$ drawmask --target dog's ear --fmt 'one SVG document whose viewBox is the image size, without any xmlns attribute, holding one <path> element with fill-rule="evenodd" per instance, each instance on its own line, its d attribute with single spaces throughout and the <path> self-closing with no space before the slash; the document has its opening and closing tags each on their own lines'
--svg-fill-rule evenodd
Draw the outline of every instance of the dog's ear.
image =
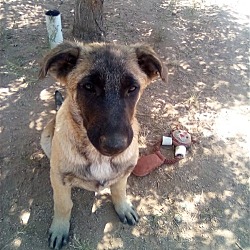
<svg viewBox="0 0 250 250">
<path fill-rule="evenodd" d="M 66 77 L 69 73 L 75 66 L 79 57 L 80 52 L 80 48 L 76 45 L 78 44 L 68 42 L 64 42 L 53 49 L 46 55 L 43 61 L 39 75 L 39 79 L 43 79 L 47 74 L 48 73 L 58 80 L 63 81 L 63 83 Z"/>
<path fill-rule="evenodd" d="M 168 73 L 167 69 L 163 64 L 159 57 L 156 53 L 150 46 L 137 44 L 137 45 L 132 46 L 135 48 L 135 52 L 137 57 L 138 63 L 141 69 L 148 77 L 150 81 L 160 76 L 163 81 L 167 83 L 168 77 Z"/>
</svg>

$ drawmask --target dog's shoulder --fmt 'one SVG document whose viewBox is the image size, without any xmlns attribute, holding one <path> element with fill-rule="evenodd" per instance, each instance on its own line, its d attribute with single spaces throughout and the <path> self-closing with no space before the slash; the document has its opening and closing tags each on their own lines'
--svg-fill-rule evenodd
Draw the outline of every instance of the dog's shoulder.
<svg viewBox="0 0 250 250">
<path fill-rule="evenodd" d="M 55 158 L 58 158 L 59 161 L 65 163 L 65 165 L 69 164 L 76 165 L 87 165 L 88 163 L 85 153 L 86 152 L 86 148 L 89 143 L 87 136 L 86 129 L 78 122 L 74 120 L 74 113 L 70 112 L 69 102 L 68 102 L 67 97 L 64 102 L 56 114 L 54 134 L 52 144 L 52 151 Z"/>
</svg>

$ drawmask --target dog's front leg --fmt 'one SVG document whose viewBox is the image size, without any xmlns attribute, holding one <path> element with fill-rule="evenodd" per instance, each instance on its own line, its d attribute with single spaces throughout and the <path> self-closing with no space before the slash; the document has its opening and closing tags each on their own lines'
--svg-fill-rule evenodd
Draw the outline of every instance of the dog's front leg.
<svg viewBox="0 0 250 250">
<path fill-rule="evenodd" d="M 50 177 L 53 190 L 54 204 L 54 215 L 52 224 L 49 231 L 49 246 L 55 249 L 59 249 L 68 242 L 68 238 L 70 225 L 70 221 L 71 211 L 73 204 L 71 198 L 71 187 L 63 184 L 60 174 L 56 173 L 51 170 Z"/>
<path fill-rule="evenodd" d="M 116 211 L 120 220 L 124 223 L 128 223 L 130 225 L 134 225 L 138 222 L 139 218 L 138 215 L 130 201 L 128 200 L 126 196 L 126 192 L 127 180 L 128 176 L 126 176 L 122 178 L 117 182 L 110 187 L 111 191 L 112 200 Z"/>
</svg>

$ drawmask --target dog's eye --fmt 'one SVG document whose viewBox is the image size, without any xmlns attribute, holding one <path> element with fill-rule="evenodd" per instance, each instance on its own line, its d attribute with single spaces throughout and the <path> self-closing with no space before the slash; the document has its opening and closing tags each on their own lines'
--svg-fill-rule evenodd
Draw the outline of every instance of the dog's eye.
<svg viewBox="0 0 250 250">
<path fill-rule="evenodd" d="M 94 89 L 94 88 L 93 84 L 88 83 L 84 85 L 84 88 L 89 91 L 93 91 Z"/>
<path fill-rule="evenodd" d="M 134 92 L 137 88 L 136 86 L 132 86 L 128 89 L 128 93 Z"/>
<path fill-rule="evenodd" d="M 95 88 L 93 84 L 91 83 L 80 83 L 79 85 L 80 89 L 86 90 L 90 92 L 95 92 Z"/>
</svg>

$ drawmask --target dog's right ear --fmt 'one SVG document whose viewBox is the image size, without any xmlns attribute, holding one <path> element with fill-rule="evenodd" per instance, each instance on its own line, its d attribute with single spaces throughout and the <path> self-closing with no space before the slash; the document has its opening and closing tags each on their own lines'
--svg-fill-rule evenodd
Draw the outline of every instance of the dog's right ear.
<svg viewBox="0 0 250 250">
<path fill-rule="evenodd" d="M 77 46 L 77 44 L 69 42 L 64 42 L 53 49 L 46 55 L 43 61 L 39 75 L 39 79 L 43 79 L 47 74 L 48 73 L 58 80 L 62 82 L 65 82 L 65 78 L 69 73 L 75 66 L 79 57 L 80 53 L 80 47 Z"/>
<path fill-rule="evenodd" d="M 151 81 L 155 79 L 159 75 L 164 82 L 167 82 L 168 76 L 168 71 L 157 54 L 156 53 L 150 46 L 140 44 L 137 44 L 133 45 L 137 57 L 138 63 L 142 71 L 147 75 L 149 80 Z"/>
</svg>

